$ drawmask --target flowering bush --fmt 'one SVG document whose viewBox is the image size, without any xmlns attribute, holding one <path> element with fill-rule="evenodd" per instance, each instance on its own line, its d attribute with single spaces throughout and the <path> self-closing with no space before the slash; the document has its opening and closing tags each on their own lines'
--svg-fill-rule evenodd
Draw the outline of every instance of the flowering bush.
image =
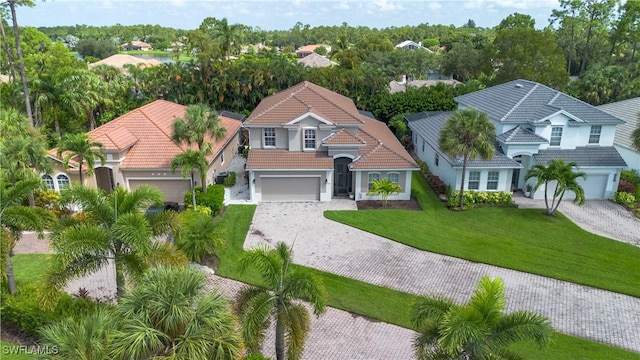
<svg viewBox="0 0 640 360">
<path fill-rule="evenodd" d="M 635 193 L 636 189 L 636 187 L 635 185 L 631 183 L 621 179 L 619 182 L 618 188 L 618 192 L 623 192 L 631 194 Z"/>
<path fill-rule="evenodd" d="M 634 195 L 630 193 L 624 192 L 616 192 L 614 195 L 614 202 L 630 208 L 633 208 L 636 202 L 636 199 Z"/>
<path fill-rule="evenodd" d="M 465 191 L 463 197 L 463 210 L 467 210 L 474 207 L 493 206 L 514 206 L 512 194 L 508 192 L 487 192 Z M 460 192 L 456 190 L 449 199 L 448 204 L 449 207 L 455 207 L 459 206 L 459 200 Z"/>
</svg>

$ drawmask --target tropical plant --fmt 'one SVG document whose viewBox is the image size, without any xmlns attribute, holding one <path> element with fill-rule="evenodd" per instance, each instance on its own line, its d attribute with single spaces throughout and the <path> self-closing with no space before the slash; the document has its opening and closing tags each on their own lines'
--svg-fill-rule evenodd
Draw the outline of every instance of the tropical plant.
<svg viewBox="0 0 640 360">
<path fill-rule="evenodd" d="M 633 130 L 631 137 L 633 146 L 637 149 L 636 150 L 640 151 L 640 122 L 637 128 Z M 639 114 L 639 118 L 640 120 L 640 116 Z"/>
<path fill-rule="evenodd" d="M 194 210 L 188 210 L 180 214 L 182 225 L 180 230 L 175 238 L 176 247 L 184 253 L 189 260 L 200 263 L 204 256 L 213 255 L 216 247 L 223 245 L 224 241 L 216 224 L 211 216 Z"/>
<path fill-rule="evenodd" d="M 275 349 L 277 360 L 292 359 L 299 359 L 303 352 L 305 342 L 310 329 L 310 319 L 306 308 L 298 300 L 308 301 L 313 308 L 313 312 L 317 316 L 324 312 L 326 295 L 324 287 L 314 276 L 303 269 L 294 267 L 292 263 L 292 251 L 285 243 L 279 242 L 274 249 L 264 246 L 258 246 L 246 252 L 241 260 L 242 269 L 246 269 L 250 266 L 255 267 L 260 273 L 267 288 L 258 288 L 248 287 L 239 292 L 235 306 L 242 325 L 244 340 L 250 353 L 260 352 L 266 330 L 274 318 L 276 323 Z"/>
<path fill-rule="evenodd" d="M 110 261 L 115 262 L 117 293 L 118 297 L 124 293 L 126 276 L 138 277 L 153 263 L 187 263 L 186 258 L 168 244 L 153 241 L 159 236 L 174 232 L 178 225 L 176 212 L 168 211 L 152 214 L 144 212 L 151 206 L 162 204 L 163 196 L 159 189 L 149 186 L 140 186 L 130 192 L 120 186 L 106 196 L 101 190 L 72 185 L 62 195 L 61 203 L 79 208 L 82 212 L 74 216 L 64 216 L 53 230 L 51 237 L 54 253 L 52 266 L 47 275 L 47 282 L 52 290 L 62 288 L 71 279 L 88 274 L 99 269 Z"/>
<path fill-rule="evenodd" d="M 562 159 L 554 159 L 545 164 L 535 164 L 526 174 L 525 179 L 536 178 L 536 182 L 533 188 L 534 192 L 544 185 L 544 196 L 547 215 L 554 216 L 557 209 L 567 191 L 571 191 L 575 194 L 574 203 L 581 205 L 586 201 L 584 191 L 578 182 L 576 178 L 586 178 L 586 173 L 574 170 L 578 165 L 574 162 L 567 163 Z M 548 198 L 549 188 L 553 182 L 555 185 L 553 192 L 553 196 L 550 204 Z"/>
<path fill-rule="evenodd" d="M 188 149 L 183 153 L 178 154 L 171 160 L 171 171 L 175 172 L 177 168 L 181 168 L 181 175 L 184 177 L 190 176 L 191 180 L 192 206 L 196 207 L 196 197 L 194 189 L 195 185 L 195 171 L 198 171 L 204 179 L 206 176 L 207 163 L 206 158 L 203 152 L 189 149 Z"/>
<path fill-rule="evenodd" d="M 83 177 L 83 168 L 86 163 L 86 171 L 87 175 L 91 175 L 94 173 L 95 161 L 97 157 L 100 161 L 102 166 L 107 161 L 103 152 L 105 149 L 102 143 L 91 140 L 87 134 L 83 133 L 78 134 L 66 134 L 62 139 L 58 148 L 58 155 L 62 160 L 65 167 L 69 167 L 69 163 L 73 158 L 77 158 L 80 183 L 81 186 L 84 186 Z"/>
<path fill-rule="evenodd" d="M 210 140 L 216 141 L 223 139 L 226 133 L 226 128 L 221 126 L 220 121 L 216 112 L 205 105 L 199 104 L 187 106 L 185 114 L 185 119 L 177 118 L 172 125 L 172 140 L 177 144 L 196 145 L 198 149 L 205 155 L 210 155 L 213 149 Z M 202 171 L 201 176 L 203 189 L 206 188 L 206 173 Z"/>
<path fill-rule="evenodd" d="M 22 205 L 26 198 L 35 190 L 41 187 L 41 181 L 36 179 L 18 181 L 14 184 L 7 182 L 2 178 L 0 188 L 0 252 L 1 260 L 0 262 L 2 278 L 8 280 L 9 289 L 11 294 L 15 293 L 16 289 L 16 284 L 11 259 L 13 255 L 13 249 L 15 245 L 19 240 L 23 230 L 32 230 L 37 232 L 39 237 L 43 238 L 43 232 L 52 219 L 50 213 L 44 209 L 36 207 L 27 207 Z"/>
<path fill-rule="evenodd" d="M 369 189 L 368 194 L 371 195 L 380 195 L 381 197 L 383 207 L 386 207 L 387 203 L 388 196 L 394 193 L 398 193 L 402 191 L 402 189 L 400 185 L 391 181 L 385 177 L 384 179 L 378 180 L 374 179 L 372 183 L 371 189 Z"/>
<path fill-rule="evenodd" d="M 510 349 L 510 344 L 521 341 L 533 340 L 541 347 L 546 346 L 550 341 L 553 330 L 548 320 L 544 316 L 526 311 L 516 311 L 505 315 L 506 299 L 503 280 L 497 278 L 492 280 L 485 276 L 480 281 L 471 299 L 465 305 L 457 305 L 450 299 L 440 296 L 419 298 L 413 306 L 411 312 L 411 319 L 414 327 L 418 333 L 414 339 L 415 354 L 418 359 L 518 359 L 522 356 Z"/>
<path fill-rule="evenodd" d="M 466 172 L 468 161 L 478 158 L 487 160 L 492 158 L 495 152 L 494 141 L 495 143 L 495 127 L 488 119 L 487 114 L 472 108 L 457 110 L 444 126 L 440 132 L 439 145 L 442 151 L 455 158 L 462 157 L 462 174 L 460 188 L 459 208 L 462 209 L 464 205 L 463 200 Z"/>
</svg>

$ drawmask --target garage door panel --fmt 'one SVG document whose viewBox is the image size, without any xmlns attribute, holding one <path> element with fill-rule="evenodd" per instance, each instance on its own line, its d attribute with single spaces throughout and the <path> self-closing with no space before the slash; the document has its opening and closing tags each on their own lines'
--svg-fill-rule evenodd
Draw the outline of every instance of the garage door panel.
<svg viewBox="0 0 640 360">
<path fill-rule="evenodd" d="M 578 182 L 584 190 L 586 199 L 603 199 L 608 179 L 608 174 L 588 174 L 587 172 L 586 179 L 580 178 L 579 177 Z"/>
<path fill-rule="evenodd" d="M 263 201 L 316 201 L 320 199 L 320 177 L 261 177 L 261 192 Z"/>
<path fill-rule="evenodd" d="M 164 195 L 164 201 L 171 202 L 184 203 L 184 196 L 186 192 L 190 190 L 190 180 L 129 180 L 129 185 L 130 189 L 134 189 L 142 185 L 147 185 L 157 187 Z"/>
</svg>

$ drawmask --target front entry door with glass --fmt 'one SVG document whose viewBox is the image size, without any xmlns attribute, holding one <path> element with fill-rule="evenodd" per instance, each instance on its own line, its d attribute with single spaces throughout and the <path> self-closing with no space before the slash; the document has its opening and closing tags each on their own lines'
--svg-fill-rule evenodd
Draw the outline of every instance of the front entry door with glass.
<svg viewBox="0 0 640 360">
<path fill-rule="evenodd" d="M 339 158 L 334 160 L 334 196 L 345 196 L 351 191 L 351 173 L 348 168 L 348 164 L 352 161 L 348 158 Z"/>
</svg>

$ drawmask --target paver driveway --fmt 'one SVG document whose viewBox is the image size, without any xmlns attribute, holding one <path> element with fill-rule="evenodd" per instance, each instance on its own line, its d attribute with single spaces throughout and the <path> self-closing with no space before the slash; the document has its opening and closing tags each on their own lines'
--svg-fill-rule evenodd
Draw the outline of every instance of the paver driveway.
<svg viewBox="0 0 640 360">
<path fill-rule="evenodd" d="M 589 339 L 640 352 L 640 298 L 610 292 L 530 274 L 421 251 L 395 242 L 324 218 L 323 211 L 330 209 L 355 209 L 355 202 L 347 200 L 338 200 L 325 203 L 262 203 L 258 205 L 253 221 L 245 242 L 245 249 L 260 243 L 273 243 L 283 241 L 294 246 L 294 262 L 329 272 L 375 284 L 416 294 L 443 294 L 460 302 L 467 301 L 481 276 L 501 277 L 505 282 L 509 312 L 518 309 L 538 312 L 548 316 L 556 330 L 568 334 Z"/>
</svg>

